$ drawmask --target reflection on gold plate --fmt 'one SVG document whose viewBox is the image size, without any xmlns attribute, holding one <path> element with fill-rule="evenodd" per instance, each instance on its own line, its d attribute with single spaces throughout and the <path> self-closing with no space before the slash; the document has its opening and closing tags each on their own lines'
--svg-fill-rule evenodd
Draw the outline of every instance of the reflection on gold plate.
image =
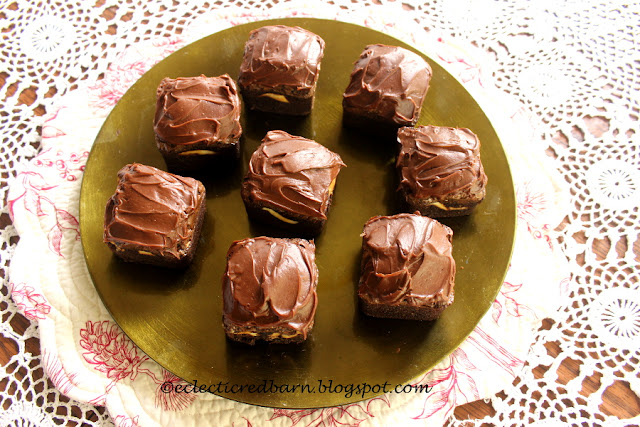
<svg viewBox="0 0 640 427">
<path fill-rule="evenodd" d="M 394 140 L 386 143 L 342 127 L 342 93 L 347 85 L 352 65 L 366 44 L 381 43 L 410 47 L 400 41 L 370 29 L 336 21 L 292 18 L 242 25 L 217 33 L 179 50 L 152 68 L 126 93 L 108 117 L 93 146 L 82 182 L 80 225 L 87 265 L 98 293 L 120 328 L 149 356 L 174 374 L 198 385 L 215 385 L 210 390 L 233 400 L 265 406 L 295 408 L 333 406 L 362 400 L 363 395 L 318 390 L 319 381 L 344 386 L 363 384 L 405 384 L 425 372 L 460 345 L 490 307 L 502 283 L 510 258 L 515 232 L 515 196 L 506 156 L 491 124 L 477 103 L 452 76 L 426 57 L 434 72 L 419 124 L 468 127 L 482 140 L 482 158 L 489 180 L 486 199 L 470 217 L 442 220 L 454 230 L 454 255 L 457 265 L 455 301 L 436 322 L 418 322 L 369 318 L 358 312 L 355 288 L 359 274 L 362 225 L 372 216 L 397 213 L 396 185 L 393 161 L 396 147 Z M 243 111 L 243 156 L 239 166 L 198 177 L 206 184 L 208 210 L 195 260 L 186 271 L 169 271 L 156 267 L 123 263 L 114 258 L 102 240 L 103 218 L 106 202 L 115 189 L 118 170 L 127 163 L 138 162 L 166 169 L 165 164 L 155 145 L 152 126 L 157 86 L 163 77 L 237 75 L 249 30 L 273 23 L 301 26 L 320 35 L 327 42 L 313 112 L 308 118 L 284 117 Z M 268 130 L 280 129 L 318 141 L 339 154 L 348 166 L 340 172 L 326 229 L 316 239 L 319 274 L 319 303 L 314 328 L 307 342 L 298 346 L 259 344 L 253 347 L 227 341 L 222 326 L 221 278 L 224 270 L 226 251 L 234 240 L 265 234 L 279 236 L 279 232 L 249 222 L 240 195 L 240 185 L 250 156 Z M 308 385 L 291 392 L 267 393 L 256 386 L 274 385 Z"/>
</svg>

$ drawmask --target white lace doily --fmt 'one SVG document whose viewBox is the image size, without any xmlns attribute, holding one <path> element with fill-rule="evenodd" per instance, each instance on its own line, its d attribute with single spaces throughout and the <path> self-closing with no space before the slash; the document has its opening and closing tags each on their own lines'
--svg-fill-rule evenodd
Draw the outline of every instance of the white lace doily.
<svg viewBox="0 0 640 427">
<path fill-rule="evenodd" d="M 3 317 L 2 336 L 17 347 L 8 364 L 2 367 L 5 386 L 0 385 L 0 425 L 54 425 L 70 421 L 100 425 L 135 425 L 181 423 L 192 414 L 215 415 L 219 425 L 372 425 L 395 422 L 470 424 L 548 424 L 552 422 L 622 425 L 638 421 L 607 416 L 599 409 L 606 389 L 619 381 L 640 393 L 637 375 L 640 302 L 638 296 L 638 212 L 640 185 L 638 132 L 640 73 L 638 66 L 638 5 L 611 2 L 431 1 L 334 1 L 320 9 L 318 3 L 275 1 L 219 1 L 213 2 L 119 1 L 99 6 L 78 0 L 63 3 L 23 1 L 0 5 L 0 20 L 3 29 L 0 109 L 2 185 L 5 218 L 11 208 L 22 238 L 10 278 L 6 272 L 16 249 L 16 231 L 10 224 L 0 231 L 3 280 L 0 308 Z M 419 381 L 437 386 L 432 394 L 417 401 L 391 395 L 351 407 L 321 410 L 291 411 L 244 407 L 210 396 L 204 398 L 138 393 L 139 389 L 155 391 L 159 383 L 179 381 L 145 358 L 112 323 L 91 287 L 82 287 L 88 276 L 70 276 L 82 261 L 77 232 L 77 188 L 90 142 L 101 120 L 124 92 L 156 60 L 197 37 L 249 20 L 299 15 L 332 18 L 366 25 L 403 39 L 438 60 L 474 94 L 497 127 L 514 168 L 518 193 L 519 234 L 510 275 L 483 324 L 496 328 L 476 330 L 467 343 Z M 452 416 L 454 405 L 488 396 L 495 413 L 480 420 L 463 421 Z M 73 299 L 94 311 L 76 330 L 74 306 L 56 304 L 72 299 L 56 290 L 81 290 Z M 566 358 L 580 362 L 579 372 L 565 385 L 556 381 Z M 557 244 L 569 261 L 573 279 L 550 283 L 564 276 L 562 260 L 551 250 Z M 41 336 L 43 355 L 26 353 L 25 340 Z M 20 312 L 34 322 L 24 331 L 14 329 L 12 321 Z M 553 172 L 558 171 L 569 195 L 563 207 Z M 35 93 L 35 101 L 26 105 L 24 91 Z M 109 414 L 82 401 L 107 405 Z M 544 316 L 552 320 L 532 337 Z M 584 386 L 595 378 L 600 383 L 587 393 Z M 514 341 L 501 346 L 497 339 L 507 336 Z M 495 374 L 494 383 L 486 380 L 486 369 Z M 536 155 L 547 151 L 549 158 L 539 161 Z M 76 400 L 65 399 L 50 384 Z M 7 199 L 6 188 L 11 179 L 12 194 Z M 47 123 L 37 117 L 45 108 Z M 560 231 L 552 230 L 567 215 Z"/>
</svg>

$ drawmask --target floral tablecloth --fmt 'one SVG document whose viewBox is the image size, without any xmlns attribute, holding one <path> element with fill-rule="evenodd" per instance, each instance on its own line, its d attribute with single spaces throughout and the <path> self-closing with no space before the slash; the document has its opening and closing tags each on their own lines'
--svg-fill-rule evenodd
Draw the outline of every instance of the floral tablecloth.
<svg viewBox="0 0 640 427">
<path fill-rule="evenodd" d="M 584 233 L 584 242 L 594 241 L 596 234 L 587 234 L 579 224 L 601 212 L 603 199 L 611 203 L 595 225 L 637 213 L 628 197 L 638 202 L 637 151 L 634 126 L 620 119 L 621 98 L 635 105 L 619 81 L 609 89 L 614 97 L 605 107 L 580 105 L 575 101 L 596 94 L 585 82 L 598 74 L 593 67 L 581 68 L 580 62 L 557 44 L 561 17 L 572 11 L 567 5 L 545 5 L 543 17 L 528 18 L 529 7 L 518 2 L 471 2 L 456 6 L 443 2 L 421 4 L 389 2 L 374 5 L 337 2 L 319 9 L 317 4 L 297 1 L 248 6 L 175 5 L 150 2 L 143 16 L 123 3 L 113 12 L 118 30 L 137 30 L 141 35 L 112 46 L 103 45 L 106 55 L 95 49 L 96 29 L 108 31 L 108 24 L 88 29 L 77 17 L 91 14 L 78 4 L 76 13 L 50 6 L 42 11 L 21 3 L 4 11 L 21 44 L 22 54 L 3 52 L 11 61 L 18 57 L 28 64 L 40 61 L 61 61 L 60 82 L 61 94 L 54 96 L 41 123 L 25 112 L 22 158 L 32 155 L 28 142 L 41 135 L 38 153 L 29 161 L 10 168 L 19 171 L 11 183 L 6 208 L 21 239 L 16 247 L 9 244 L 14 233 L 9 226 L 2 231 L 3 254 L 12 257 L 6 290 L 12 299 L 2 311 L 10 316 L 18 310 L 38 327 L 18 335 L 4 324 L 3 335 L 17 338 L 19 352 L 4 369 L 9 383 L 27 390 L 23 392 L 0 391 L 1 402 L 12 402 L 0 417 L 0 425 L 27 419 L 37 425 L 53 425 L 55 420 L 87 420 L 91 405 L 106 406 L 108 414 L 93 414 L 95 424 L 114 422 L 118 425 L 301 425 L 305 426 L 419 424 L 440 425 L 450 421 L 455 406 L 490 397 L 496 413 L 483 421 L 528 423 L 557 418 L 571 423 L 597 410 L 596 396 L 579 397 L 579 383 L 568 383 L 563 390 L 588 412 L 557 404 L 559 397 L 549 378 L 533 378 L 532 367 L 543 365 L 557 368 L 562 360 L 551 358 L 542 346 L 545 340 L 569 340 L 562 334 L 571 328 L 570 319 L 598 318 L 589 333 L 612 336 L 619 348 L 630 348 L 620 357 L 633 360 L 637 313 L 637 264 L 630 249 L 624 257 L 608 256 L 606 261 L 628 269 L 636 280 L 601 294 L 583 282 L 595 272 L 575 273 L 580 253 L 568 240 L 569 232 Z M 78 203 L 83 169 L 95 135 L 112 107 L 133 83 L 156 62 L 189 42 L 233 25 L 262 19 L 294 16 L 317 17 L 356 23 L 388 33 L 422 50 L 462 82 L 492 120 L 509 157 L 517 193 L 518 228 L 512 263 L 499 295 L 477 328 L 457 350 L 412 383 L 431 385 L 431 393 L 421 395 L 389 394 L 344 407 L 298 410 L 264 408 L 237 403 L 212 395 L 163 393 L 162 383 L 186 384 L 150 360 L 118 328 L 98 298 L 84 264 L 78 220 Z M 40 379 L 14 375 L 12 369 L 42 369 L 60 392 L 79 402 L 53 402 L 70 411 L 50 413 Z M 571 121 L 582 116 L 609 121 L 614 144 L 598 144 L 606 135 L 594 135 Z M 40 333 L 41 358 L 25 354 L 21 340 Z M 607 370 L 594 358 L 585 358 L 585 367 L 604 372 L 602 384 L 613 383 L 614 369 Z M 586 50 L 590 45 L 576 32 L 565 38 Z M 556 319 L 557 330 L 538 331 L 544 318 Z M 528 402 L 553 402 L 533 413 Z M 478 20 L 456 13 L 462 7 L 477 13 Z M 624 112 L 637 124 L 638 108 Z M 29 13 L 38 18 L 28 24 L 22 21 Z M 630 276 L 609 277 L 614 285 Z M 632 323 L 617 320 L 621 310 Z M 597 68 L 607 65 L 593 54 Z M 610 34 L 604 29 L 599 39 L 609 40 Z M 152 21 L 157 30 L 142 32 Z M 615 144 L 619 139 L 632 140 L 628 145 Z M 593 264 L 586 251 L 581 261 Z M 575 82 L 576 68 L 584 72 Z M 625 60 L 616 44 L 615 54 Z M 554 230 L 564 220 L 564 230 Z M 74 61 L 65 62 L 65 51 Z"/>
</svg>

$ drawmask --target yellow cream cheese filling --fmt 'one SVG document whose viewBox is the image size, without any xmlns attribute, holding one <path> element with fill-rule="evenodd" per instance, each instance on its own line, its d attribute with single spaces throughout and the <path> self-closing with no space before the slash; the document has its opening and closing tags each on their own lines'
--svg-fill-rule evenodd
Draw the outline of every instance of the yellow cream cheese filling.
<svg viewBox="0 0 640 427">
<path fill-rule="evenodd" d="M 335 179 L 330 183 L 328 191 L 329 196 L 331 196 L 333 193 L 336 182 L 336 179 Z"/>
<path fill-rule="evenodd" d="M 271 209 L 266 207 L 261 208 L 266 211 L 272 215 L 276 218 L 284 222 L 291 224 L 298 224 L 298 221 L 293 220 L 287 218 L 283 216 Z"/>
<path fill-rule="evenodd" d="M 429 204 L 443 210 L 465 210 L 468 208 L 464 207 L 448 207 L 439 202 L 436 202 Z"/>
<path fill-rule="evenodd" d="M 288 99 L 283 95 L 279 94 L 270 93 L 266 93 L 259 96 L 262 97 L 267 97 L 275 100 L 279 102 L 285 103 L 289 103 Z"/>
<path fill-rule="evenodd" d="M 192 151 L 187 151 L 179 153 L 180 156 L 201 155 L 213 155 L 218 154 L 214 151 L 208 150 L 190 150 Z"/>
<path fill-rule="evenodd" d="M 296 333 L 292 334 L 282 334 L 282 338 L 289 339 L 289 338 L 293 338 L 299 335 L 299 333 Z"/>
</svg>

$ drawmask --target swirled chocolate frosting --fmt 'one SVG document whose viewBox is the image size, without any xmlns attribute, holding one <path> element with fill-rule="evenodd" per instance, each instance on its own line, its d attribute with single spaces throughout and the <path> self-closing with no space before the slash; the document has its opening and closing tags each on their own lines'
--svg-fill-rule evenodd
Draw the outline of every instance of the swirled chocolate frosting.
<svg viewBox="0 0 640 427">
<path fill-rule="evenodd" d="M 236 85 L 229 75 L 225 74 L 218 77 L 207 77 L 203 75 L 196 77 L 183 77 L 175 79 L 164 78 L 158 88 L 154 128 L 159 147 L 168 150 L 180 150 L 199 143 L 212 144 L 234 142 L 239 138 L 242 132 L 240 121 L 240 102 Z"/>
<path fill-rule="evenodd" d="M 306 334 L 308 327 L 313 321 L 317 304 L 316 288 L 318 277 L 318 271 L 315 262 L 315 246 L 313 242 L 302 239 L 284 239 L 265 237 L 256 237 L 234 242 L 227 253 L 227 267 L 223 277 L 223 313 L 225 321 L 244 326 L 276 326 L 287 325 Z"/>
<path fill-rule="evenodd" d="M 326 212 L 330 200 L 332 184 L 336 179 L 341 167 L 345 166 L 340 156 L 315 141 L 298 136 L 293 136 L 283 131 L 269 131 L 262 143 L 252 155 L 249 166 L 249 170 L 244 180 L 243 185 L 250 201 L 288 213 L 326 219 Z"/>
<path fill-rule="evenodd" d="M 480 158 L 480 143 L 476 135 L 468 129 L 464 128 L 439 127 L 435 126 L 420 126 L 415 128 L 403 127 L 398 132 L 398 141 L 400 145 L 400 150 L 397 161 L 397 166 L 400 172 L 400 188 L 415 197 L 426 198 L 430 197 L 443 198 L 450 194 L 462 191 L 470 191 L 471 187 L 484 188 L 487 180 Z"/>
<path fill-rule="evenodd" d="M 418 55 L 406 49 L 400 47 L 377 44 L 366 46 L 359 59 L 355 62 L 350 81 L 343 95 L 343 109 L 355 115 L 375 115 L 386 121 L 401 125 L 415 124 L 419 116 L 432 74 L 431 68 L 425 60 Z"/>
<path fill-rule="evenodd" d="M 105 215 L 104 242 L 134 248 L 142 248 L 165 255 L 169 254 L 177 258 L 181 257 L 192 239 L 197 218 L 196 213 L 204 199 L 205 191 L 204 186 L 197 180 L 168 173 L 150 166 L 134 163 L 124 167 L 118 172 L 119 181 L 116 191 L 107 204 Z"/>
<path fill-rule="evenodd" d="M 381 216 L 370 219 L 364 226 L 363 238 L 362 273 L 358 292 L 360 297 L 371 303 L 392 305 L 403 304 L 420 306 L 436 304 L 441 305 L 450 303 L 453 299 L 455 271 L 455 262 L 452 256 L 452 229 L 430 218 L 414 214 L 399 214 L 394 216 Z"/>
<path fill-rule="evenodd" d="M 314 89 L 319 75 L 325 43 L 318 35 L 299 27 L 291 27 L 280 25 L 262 27 L 252 31 L 246 44 L 238 82 L 242 89 L 253 85 L 269 88 L 286 86 L 305 91 Z"/>
</svg>

